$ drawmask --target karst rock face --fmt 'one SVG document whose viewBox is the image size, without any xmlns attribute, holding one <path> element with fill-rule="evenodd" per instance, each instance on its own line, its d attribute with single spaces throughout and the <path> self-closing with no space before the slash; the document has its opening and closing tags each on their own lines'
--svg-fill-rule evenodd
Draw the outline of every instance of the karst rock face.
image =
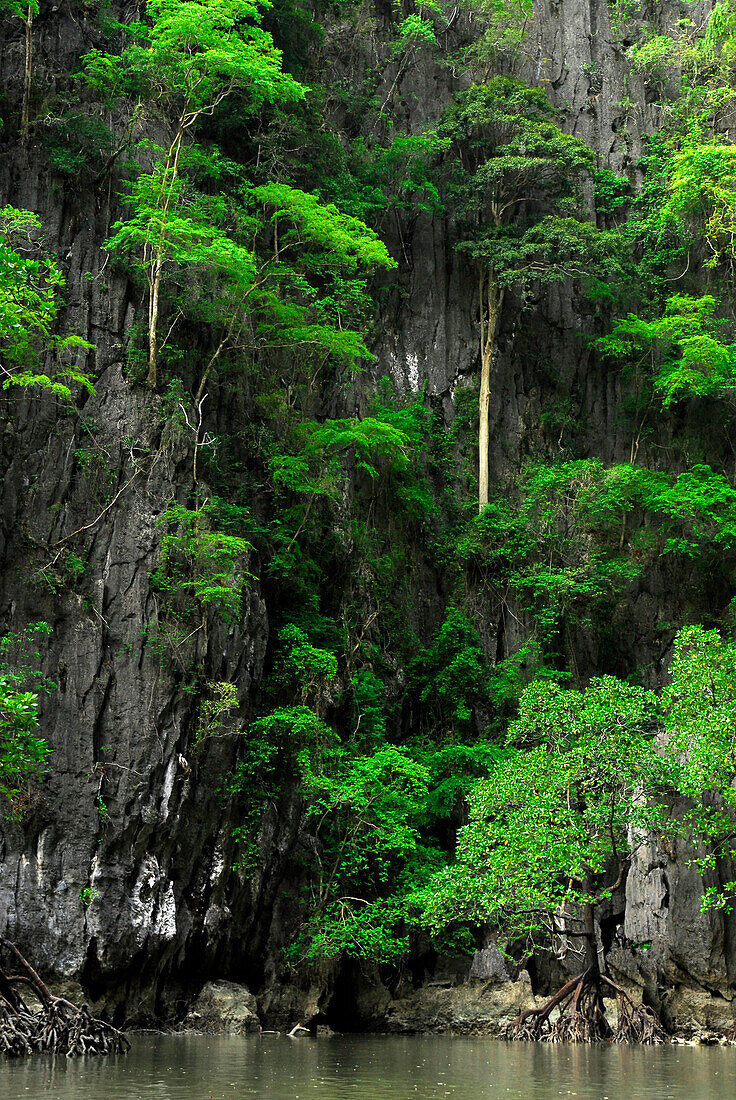
<svg viewBox="0 0 736 1100">
<path fill-rule="evenodd" d="M 163 397 L 130 380 L 125 347 L 141 310 L 140 292 L 101 246 L 121 208 L 110 180 L 84 185 L 53 172 L 36 140 L 23 149 L 9 120 L 0 133 L 0 202 L 37 212 L 65 276 L 65 322 L 94 345 L 95 394 L 85 399 L 81 422 L 61 416 L 53 398 L 28 392 L 5 402 L 0 458 L 0 621 L 7 626 L 45 618 L 53 628 L 43 662 L 59 689 L 43 700 L 42 729 L 53 748 L 50 777 L 34 792 L 22 822 L 0 821 L 0 927 L 48 977 L 78 981 L 123 1018 L 182 1017 L 187 997 L 211 979 L 230 978 L 249 984 L 265 1018 L 279 1021 L 316 1016 L 343 981 L 329 965 L 295 987 L 281 961 L 299 913 L 292 857 L 302 828 L 299 799 L 286 794 L 266 811 L 261 828 L 259 872 L 240 871 L 221 782 L 235 761 L 236 738 L 227 733 L 195 745 L 197 711 L 177 669 L 197 665 L 206 680 L 236 683 L 243 718 L 248 716 L 262 673 L 269 636 L 269 606 L 257 580 L 247 589 L 243 619 L 229 627 L 211 617 L 163 658 L 150 633 L 158 602 L 149 580 L 160 559 L 161 514 L 192 485 L 193 438 L 189 423 L 165 419 Z M 653 844 L 640 850 L 611 916 L 610 952 L 616 971 L 667 1007 L 666 989 L 677 990 L 669 1020 L 679 1027 L 712 1023 L 713 1003 L 727 1004 L 735 965 L 733 928 L 723 917 L 700 912 L 701 882 L 684 851 L 662 851 Z M 390 277 L 374 342 L 376 362 L 348 399 L 357 410 L 374 376 L 390 373 L 403 392 L 424 390 L 452 422 L 455 394 L 478 370 L 476 287 L 455 249 L 456 237 L 449 219 L 420 215 L 403 238 L 388 241 L 400 264 Z M 574 380 L 583 405 L 577 412 L 596 454 L 606 461 L 627 460 L 632 443 L 616 414 L 620 381 L 591 354 L 580 334 L 594 329 L 594 306 L 581 304 L 560 283 L 525 310 L 512 298 L 504 313 L 491 402 L 492 468 L 500 478 L 519 465 L 540 408 L 548 372 Z M 524 50 L 526 77 L 544 84 L 572 132 L 589 142 L 608 166 L 635 181 L 644 138 L 656 123 L 644 88 L 612 33 L 607 0 L 539 0 Z M 33 31 L 35 65 L 48 83 L 71 71 L 98 35 L 84 5 L 42 3 Z M 401 83 L 400 122 L 415 130 L 434 123 L 461 80 L 429 59 L 411 66 Z M 672 585 L 665 569 L 620 611 L 619 644 L 650 666 L 661 658 L 646 642 Z M 23 25 L 7 19 L 0 49 L 0 83 L 7 89 L 8 118 L 15 117 L 23 64 Z M 367 57 L 340 49 L 342 27 L 335 23 L 324 40 L 328 71 L 346 79 Z M 209 431 L 247 416 L 236 395 L 212 398 L 206 413 Z M 386 1023 L 386 991 L 367 1008 L 375 982 L 354 977 L 365 1025 Z M 517 975 L 473 971 L 469 959 L 457 966 L 447 984 L 516 982 Z M 84 590 L 64 582 L 65 556 L 84 548 Z M 694 8 L 668 0 L 655 6 L 663 24 Z M 595 669 L 595 642 L 580 638 L 581 659 Z M 433 1019 L 454 1020 L 450 1010 L 438 1011 L 431 995 Z M 388 94 L 395 72 L 387 61 L 383 92 Z M 427 614 L 431 619 L 435 587 L 428 579 Z M 421 1020 L 421 1007 L 392 1017 Z M 495 625 L 490 622 L 484 640 L 493 647 Z"/>
</svg>

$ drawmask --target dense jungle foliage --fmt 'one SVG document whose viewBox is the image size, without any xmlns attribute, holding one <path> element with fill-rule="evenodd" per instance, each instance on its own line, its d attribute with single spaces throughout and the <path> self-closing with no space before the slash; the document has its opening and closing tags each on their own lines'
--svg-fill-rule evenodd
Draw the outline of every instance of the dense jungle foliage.
<svg viewBox="0 0 736 1100">
<path fill-rule="evenodd" d="M 345 0 L 147 0 L 130 19 L 105 4 L 83 4 L 98 43 L 52 88 L 36 81 L 26 33 L 26 85 L 2 123 L 41 150 L 61 186 L 116 193 L 121 213 L 101 247 L 136 288 L 138 310 L 126 347 L 128 385 L 146 393 L 162 437 L 187 448 L 190 474 L 160 519 L 160 560 L 149 581 L 158 608 L 147 637 L 192 702 L 191 767 L 211 738 L 237 738 L 239 763 L 222 780 L 220 799 L 236 821 L 234 858 L 243 877 L 257 870 L 263 811 L 298 790 L 310 841 L 297 855 L 305 918 L 291 952 L 294 966 L 341 955 L 397 964 L 423 936 L 440 949 L 471 947 L 488 925 L 498 925 L 510 941 L 544 945 L 570 915 L 608 899 L 650 830 L 704 840 L 702 867 L 734 848 L 730 815 L 735 789 L 736 356 L 734 302 L 736 270 L 736 2 L 718 0 L 707 18 L 664 27 L 646 21 L 636 0 L 611 2 L 611 23 L 649 91 L 658 121 L 643 158 L 618 175 L 575 135 L 543 85 L 527 84 L 525 45 L 533 0 L 463 0 L 460 20 L 472 12 L 474 32 L 448 38 L 452 5 L 432 2 L 381 9 Z M 64 273 L 33 211 L 0 210 L 0 368 L 6 399 L 33 391 L 79 422 L 79 469 L 94 461 L 94 438 L 81 406 L 96 384 L 91 345 L 64 328 Z M 549 374 L 522 466 L 506 463 L 489 426 L 499 339 L 509 312 L 532 319 L 555 284 L 572 294 L 586 320 L 578 346 L 614 383 L 626 456 L 604 461 L 583 431 L 583 399 L 563 372 Z M 446 219 L 477 292 L 467 307 L 478 337 L 477 375 L 459 382 L 452 410 L 425 388 L 406 393 L 374 354 L 378 327 L 401 303 L 410 229 L 420 220 Z M 251 714 L 234 681 L 208 682 L 191 659 L 191 638 L 217 621 L 237 623 L 249 590 L 264 594 L 271 618 L 267 670 Z M 22 814 L 24 778 L 50 768 L 21 658 L 0 666 L 0 790 Z M 420 64 L 455 74 L 456 97 L 437 119 L 430 105 L 400 109 L 408 75 Z M 638 648 L 652 663 L 638 664 L 620 638 L 635 595 L 660 591 L 664 567 L 672 590 Z M 86 594 L 84 532 L 49 555 L 43 582 Z M 362 60 L 350 82 L 329 67 L 336 30 Z M 4 18 L 31 27 L 39 8 L 3 0 Z M 731 909 L 735 885 L 707 891 L 703 904 Z M 121 493 L 143 462 L 131 439 Z M 688 811 L 674 819 L 669 808 L 675 790 L 687 798 Z"/>
</svg>

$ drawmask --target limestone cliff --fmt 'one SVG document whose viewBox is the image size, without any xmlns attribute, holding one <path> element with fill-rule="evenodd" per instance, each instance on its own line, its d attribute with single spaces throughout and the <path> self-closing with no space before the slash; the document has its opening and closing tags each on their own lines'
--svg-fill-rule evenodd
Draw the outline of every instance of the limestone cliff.
<svg viewBox="0 0 736 1100">
<path fill-rule="evenodd" d="M 24 149 L 10 120 L 0 132 L 0 201 L 38 212 L 66 276 L 66 325 L 91 341 L 96 393 L 85 400 L 80 419 L 59 417 L 52 397 L 3 395 L 0 531 L 0 621 L 7 625 L 45 617 L 53 628 L 44 666 L 60 686 L 44 704 L 42 727 L 53 748 L 52 770 L 20 823 L 0 821 L 0 926 L 46 974 L 79 981 L 122 1018 L 182 1017 L 186 999 L 209 979 L 246 981 L 267 1018 L 286 1021 L 344 1010 L 354 990 L 353 1020 L 366 1026 L 385 1026 L 392 995 L 381 986 L 382 1007 L 365 1006 L 380 982 L 327 968 L 295 986 L 281 960 L 298 908 L 292 859 L 302 828 L 298 798 L 286 796 L 267 812 L 260 830 L 261 870 L 252 876 L 236 870 L 232 825 L 218 791 L 237 754 L 236 737 L 218 737 L 194 746 L 198 711 L 174 663 L 163 665 L 149 634 L 158 609 L 149 579 L 159 560 L 162 511 L 192 486 L 192 432 L 162 416 L 162 399 L 129 379 L 124 348 L 140 309 L 140 294 L 100 246 L 120 212 L 119 200 L 109 178 L 80 185 L 51 169 L 36 132 Z M 673 1025 L 729 1020 L 736 965 L 733 919 L 700 913 L 700 882 L 685 853 L 643 850 L 607 920 L 606 939 L 617 971 L 643 987 Z M 526 451 L 550 388 L 550 371 L 573 398 L 588 450 L 606 461 L 627 459 L 632 442 L 617 415 L 620 379 L 601 365 L 579 335 L 595 330 L 595 312 L 562 290 L 552 290 L 523 312 L 513 300 L 505 312 L 491 400 L 492 465 L 497 478 L 508 477 Z M 374 376 L 390 373 L 400 388 L 440 402 L 448 425 L 453 421 L 455 394 L 477 372 L 476 287 L 457 254 L 451 219 L 421 215 L 389 244 L 399 261 L 376 329 Z M 545 84 L 572 132 L 589 141 L 605 164 L 635 180 L 644 137 L 655 124 L 647 93 L 611 29 L 607 0 L 540 0 L 525 47 L 527 77 Z M 350 81 L 376 49 L 382 71 L 379 93 L 415 132 L 435 121 L 462 79 L 429 58 L 411 67 L 395 87 L 396 65 L 382 45 L 380 18 L 373 42 L 344 51 L 345 27 L 333 25 L 322 48 L 326 71 Z M 242 621 L 229 627 L 211 618 L 179 649 L 180 664 L 201 667 L 207 680 L 236 683 L 244 720 L 250 713 L 269 642 L 269 602 L 255 582 Z M 83 4 L 43 2 L 33 30 L 34 65 L 49 90 L 95 42 L 96 30 Z M 671 601 L 672 578 L 664 571 L 634 592 L 616 625 L 619 647 L 665 675 L 670 635 L 653 649 L 653 626 Z M 17 109 L 23 56 L 22 25 L 9 19 L 1 26 L 0 73 L 9 121 Z M 447 979 L 439 962 L 418 963 L 413 982 L 506 981 L 510 974 L 473 972 L 468 958 Z M 206 427 L 213 432 L 248 412 L 223 391 L 206 408 Z M 482 607 L 484 641 L 493 653 L 502 627 L 513 651 L 515 625 Z M 700 19 L 709 6 L 666 0 L 651 16 L 665 23 L 685 12 Z M 426 994 L 431 1007 L 403 1013 L 419 1027 L 452 1019 Z M 65 573 L 69 551 L 84 557 L 84 586 L 75 590 Z M 472 19 L 463 10 L 446 30 L 448 40 L 472 36 Z M 590 638 L 575 641 L 581 665 L 595 669 L 600 656 Z M 428 576 L 423 596 L 428 623 L 436 616 L 438 579 Z M 361 407 L 370 380 L 339 400 Z"/>
</svg>

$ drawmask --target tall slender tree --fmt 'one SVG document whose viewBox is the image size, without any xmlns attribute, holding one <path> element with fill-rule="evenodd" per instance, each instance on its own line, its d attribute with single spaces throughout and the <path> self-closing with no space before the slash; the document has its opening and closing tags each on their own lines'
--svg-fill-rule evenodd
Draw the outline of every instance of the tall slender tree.
<svg viewBox="0 0 736 1100">
<path fill-rule="evenodd" d="M 446 165 L 448 192 L 457 205 L 461 236 L 460 248 L 475 261 L 478 281 L 481 373 L 479 407 L 479 510 L 488 503 L 489 475 L 489 413 L 493 356 L 507 289 L 532 283 L 600 277 L 615 264 L 618 243 L 612 234 L 600 231 L 587 219 L 582 199 L 582 184 L 595 168 L 595 153 L 583 141 L 562 131 L 557 115 L 545 92 L 512 77 L 496 76 L 484 84 L 475 85 L 459 95 L 445 117 L 440 133 L 452 143 Z"/>
<path fill-rule="evenodd" d="M 172 121 L 172 137 L 150 174 L 146 174 L 138 190 L 150 214 L 142 243 L 143 268 L 148 286 L 148 384 L 155 389 L 157 383 L 158 335 L 161 289 L 167 259 L 182 241 L 182 228 L 178 224 L 181 158 L 186 138 L 193 133 L 203 116 L 210 116 L 227 97 L 240 95 L 243 111 L 257 111 L 264 103 L 293 102 L 303 97 L 305 89 L 281 68 L 281 55 L 269 33 L 260 25 L 262 6 L 252 0 L 148 0 L 145 20 L 125 28 L 134 40 L 118 57 L 94 51 L 85 58 L 87 80 L 110 96 L 132 90 L 147 101 L 150 108 L 165 108 Z"/>
</svg>

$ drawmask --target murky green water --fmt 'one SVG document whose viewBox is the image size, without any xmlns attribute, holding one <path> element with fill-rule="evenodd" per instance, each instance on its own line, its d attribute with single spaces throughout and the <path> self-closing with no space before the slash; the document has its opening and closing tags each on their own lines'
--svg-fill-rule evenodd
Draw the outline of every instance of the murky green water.
<svg viewBox="0 0 736 1100">
<path fill-rule="evenodd" d="M 316 1040 L 268 1036 L 239 1039 L 215 1039 L 193 1036 L 136 1036 L 132 1052 L 122 1059 L 73 1059 L 40 1057 L 26 1062 L 0 1063 L 0 1099 L 5 1100 L 134 1100 L 219 1100 L 254 1096 L 269 1100 L 338 1100 L 346 1096 L 364 1100 L 438 1100 L 445 1097 L 467 1100 L 574 1097 L 601 1100 L 729 1100 L 736 1095 L 736 1048 L 671 1047 L 647 1049 L 609 1047 L 577 1048 L 429 1037 L 423 1038 L 342 1037 Z"/>
</svg>

